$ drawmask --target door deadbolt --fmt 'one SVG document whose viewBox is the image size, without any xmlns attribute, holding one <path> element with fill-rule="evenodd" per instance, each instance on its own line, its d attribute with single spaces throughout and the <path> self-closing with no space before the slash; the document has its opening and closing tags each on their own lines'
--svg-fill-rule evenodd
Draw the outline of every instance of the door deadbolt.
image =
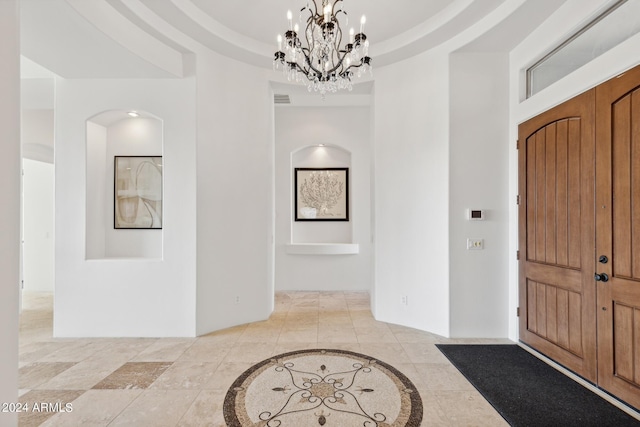
<svg viewBox="0 0 640 427">
<path fill-rule="evenodd" d="M 600 256 L 598 261 L 603 264 L 609 263 L 608 262 L 608 257 L 606 255 L 602 255 Z"/>
</svg>

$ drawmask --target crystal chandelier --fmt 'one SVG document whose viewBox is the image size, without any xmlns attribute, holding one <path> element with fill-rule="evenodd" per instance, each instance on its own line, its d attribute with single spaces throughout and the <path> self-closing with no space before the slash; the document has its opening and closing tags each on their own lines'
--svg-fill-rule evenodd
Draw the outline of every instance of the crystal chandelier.
<svg viewBox="0 0 640 427">
<path fill-rule="evenodd" d="M 366 19 L 363 15 L 360 23 L 360 31 L 356 34 L 352 27 L 349 33 L 349 39 L 341 49 L 340 45 L 343 41 L 343 34 L 338 17 L 342 13 L 348 26 L 348 14 L 343 8 L 343 0 L 322 0 L 322 8 L 318 8 L 317 0 L 311 0 L 300 10 L 300 22 L 305 11 L 309 12 L 304 33 L 306 48 L 298 37 L 299 25 L 293 23 L 291 10 L 287 12 L 289 27 L 283 40 L 282 36 L 278 35 L 278 50 L 275 54 L 274 69 L 282 68 L 289 81 L 306 83 L 309 91 L 318 91 L 323 97 L 328 92 L 335 92 L 341 89 L 352 90 L 352 79 L 367 72 L 371 73 L 371 59 L 368 55 L 369 42 L 363 31 Z"/>
</svg>

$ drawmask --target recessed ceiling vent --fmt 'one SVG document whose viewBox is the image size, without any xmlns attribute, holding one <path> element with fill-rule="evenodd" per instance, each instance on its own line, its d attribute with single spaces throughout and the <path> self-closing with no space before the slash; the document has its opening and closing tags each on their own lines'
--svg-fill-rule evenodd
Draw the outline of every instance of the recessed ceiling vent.
<svg viewBox="0 0 640 427">
<path fill-rule="evenodd" d="M 278 105 L 279 104 L 291 104 L 290 98 L 289 95 L 285 94 L 274 94 L 274 104 Z"/>
</svg>

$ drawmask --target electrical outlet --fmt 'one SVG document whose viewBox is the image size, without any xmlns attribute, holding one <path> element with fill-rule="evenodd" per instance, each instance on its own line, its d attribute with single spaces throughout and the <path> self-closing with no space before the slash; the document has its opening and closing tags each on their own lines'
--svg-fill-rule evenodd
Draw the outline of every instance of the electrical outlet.
<svg viewBox="0 0 640 427">
<path fill-rule="evenodd" d="M 402 295 L 404 296 L 401 296 L 401 304 L 407 306 L 408 304 L 408 297 L 406 295 Z"/>
<path fill-rule="evenodd" d="M 484 248 L 484 243 L 483 239 L 472 239 L 468 238 L 467 241 L 467 250 L 483 250 Z"/>
<path fill-rule="evenodd" d="M 240 304 L 240 296 L 236 296 L 235 299 L 235 304 Z"/>
</svg>

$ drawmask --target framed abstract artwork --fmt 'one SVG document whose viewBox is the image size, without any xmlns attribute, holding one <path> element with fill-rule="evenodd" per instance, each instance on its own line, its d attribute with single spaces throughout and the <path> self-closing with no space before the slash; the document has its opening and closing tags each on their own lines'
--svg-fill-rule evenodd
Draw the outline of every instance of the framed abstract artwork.
<svg viewBox="0 0 640 427">
<path fill-rule="evenodd" d="M 295 221 L 349 221 L 349 199 L 348 168 L 295 168 L 294 175 L 295 210 L 294 215 Z"/>
<path fill-rule="evenodd" d="M 161 156 L 115 156 L 114 163 L 114 229 L 162 229 L 163 177 L 163 164 Z"/>
</svg>

